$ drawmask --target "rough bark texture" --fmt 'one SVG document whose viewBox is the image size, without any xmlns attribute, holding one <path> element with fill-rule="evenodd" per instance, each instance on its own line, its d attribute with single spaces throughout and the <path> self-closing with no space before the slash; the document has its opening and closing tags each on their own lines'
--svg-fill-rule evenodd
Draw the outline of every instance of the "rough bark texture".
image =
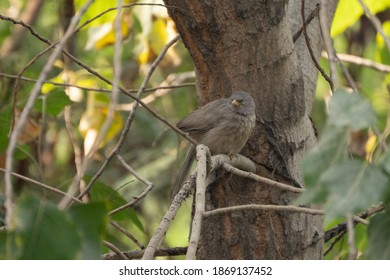
<svg viewBox="0 0 390 280">
<path fill-rule="evenodd" d="M 257 118 L 255 130 L 242 153 L 252 159 L 257 164 L 257 174 L 279 181 L 289 183 L 298 187 L 303 185 L 300 173 L 300 162 L 306 150 L 315 143 L 314 131 L 308 115 L 314 95 L 317 72 L 313 67 L 302 39 L 298 39 L 296 49 L 292 39 L 293 33 L 301 27 L 300 1 L 274 0 L 217 0 L 213 1 L 201 0 L 164 0 L 168 6 L 177 6 L 168 9 L 194 61 L 196 69 L 198 94 L 201 105 L 219 97 L 230 95 L 231 91 L 242 90 L 251 92 L 256 102 Z M 251 211 L 244 211 L 207 218 L 203 222 L 201 240 L 198 250 L 198 259 L 320 259 L 322 254 L 322 218 L 302 213 Z M 251 203 L 264 204 L 288 204 L 297 197 L 293 194 L 273 189 L 233 176 L 227 175 L 208 189 L 206 209 L 211 209 Z M 318 21 L 314 20 L 310 26 L 310 32 L 314 39 L 312 43 L 317 57 L 321 51 L 322 45 Z M 318 1 L 307 1 L 307 16 Z M 337 1 L 331 1 L 332 14 Z"/>
</svg>

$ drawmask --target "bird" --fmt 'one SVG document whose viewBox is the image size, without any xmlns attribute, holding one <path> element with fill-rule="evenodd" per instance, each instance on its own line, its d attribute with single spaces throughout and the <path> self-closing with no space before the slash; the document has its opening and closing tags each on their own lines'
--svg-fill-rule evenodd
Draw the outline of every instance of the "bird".
<svg viewBox="0 0 390 280">
<path fill-rule="evenodd" d="M 212 155 L 221 154 L 234 155 L 239 153 L 246 143 L 250 136 L 255 126 L 256 116 L 255 109 L 256 107 L 255 102 L 250 93 L 243 91 L 235 91 L 230 97 L 217 99 L 192 112 L 186 117 L 177 123 L 177 127 L 187 134 L 199 144 L 203 144 L 208 147 Z M 189 172 L 196 153 L 195 145 L 191 145 L 179 172 L 171 193 L 172 198 L 177 194 L 184 182 Z"/>
</svg>

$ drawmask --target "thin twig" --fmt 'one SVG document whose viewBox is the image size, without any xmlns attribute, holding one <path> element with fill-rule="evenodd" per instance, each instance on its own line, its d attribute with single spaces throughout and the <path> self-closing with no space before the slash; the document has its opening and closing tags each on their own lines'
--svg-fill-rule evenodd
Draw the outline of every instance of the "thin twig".
<svg viewBox="0 0 390 280">
<path fill-rule="evenodd" d="M 118 159 L 122 165 L 124 167 L 135 177 L 140 181 L 147 186 L 143 192 L 128 203 L 125 204 L 109 212 L 109 215 L 112 215 L 125 209 L 133 207 L 135 205 L 142 199 L 154 188 L 154 184 L 141 176 L 130 166 L 129 166 L 119 154 L 116 155 Z"/>
<path fill-rule="evenodd" d="M 177 83 L 181 84 L 183 81 L 188 79 L 195 78 L 195 72 L 193 71 L 188 71 L 190 72 L 177 73 L 168 75 L 168 76 L 160 86 L 156 88 L 155 92 L 149 95 L 141 100 L 147 104 L 153 103 L 152 102 L 154 101 L 159 97 L 166 95 L 169 91 L 173 89 L 172 85 L 173 83 Z M 135 102 L 133 102 L 129 104 L 122 104 L 118 106 L 117 110 L 129 111 L 133 108 L 134 104 L 133 103 Z M 187 83 L 194 86 L 195 86 L 195 83 Z"/>
<path fill-rule="evenodd" d="M 103 240 L 103 244 L 118 255 L 119 257 L 120 255 L 120 258 L 124 260 L 128 260 L 127 256 L 123 253 L 122 253 L 120 249 L 118 248 L 113 244 L 107 241 Z"/>
<path fill-rule="evenodd" d="M 339 241 L 343 238 L 346 232 L 344 231 L 342 232 L 340 232 L 332 242 L 328 248 L 326 250 L 323 255 L 324 256 L 326 256 L 334 247 L 338 242 Z"/>
<path fill-rule="evenodd" d="M 334 85 L 332 80 L 331 79 L 320 65 L 315 56 L 312 48 L 311 45 L 309 36 L 307 32 L 307 24 L 305 18 L 305 0 L 301 0 L 301 13 L 303 25 L 303 31 L 306 44 L 309 51 L 310 56 L 315 66 L 324 78 L 329 84 L 332 91 L 334 91 Z"/>
<path fill-rule="evenodd" d="M 348 239 L 349 255 L 349 259 L 352 260 L 356 260 L 357 258 L 357 252 L 355 244 L 355 236 L 354 221 L 352 215 L 348 215 L 347 218 L 347 225 Z"/>
<path fill-rule="evenodd" d="M 345 232 L 347 227 L 346 226 L 346 222 L 343 222 L 330 229 L 325 232 L 324 241 L 325 242 L 327 242 L 334 237 L 338 235 L 342 232 Z M 357 215 L 356 216 L 363 219 L 370 217 L 377 213 L 382 211 L 385 209 L 385 205 L 382 203 L 377 204 L 379 205 L 375 205 L 371 207 L 367 210 Z"/>
<path fill-rule="evenodd" d="M 76 175 L 69 189 L 68 193 L 73 194 L 78 187 L 79 189 L 79 193 L 83 193 L 86 190 L 81 188 L 80 183 L 89 165 L 89 163 L 95 153 L 98 149 L 100 145 L 107 133 L 114 119 L 115 115 L 115 111 L 117 106 L 119 93 L 119 87 L 121 72 L 122 72 L 121 61 L 122 48 L 121 46 L 122 42 L 121 19 L 121 12 L 122 0 L 118 0 L 118 8 L 116 17 L 114 21 L 115 40 L 114 49 L 114 59 L 113 57 L 114 72 L 112 84 L 112 91 L 110 95 L 110 101 L 108 110 L 107 115 L 96 137 L 91 145 L 84 151 L 86 155 L 83 160 L 81 166 Z M 70 202 L 66 198 L 59 203 L 61 209 L 65 208 Z M 80 199 L 84 198 L 81 195 Z"/>
<path fill-rule="evenodd" d="M 338 63 L 341 67 L 342 71 L 348 82 L 354 92 L 358 92 L 358 88 L 356 83 L 352 77 L 352 76 L 349 71 L 347 67 L 342 62 L 339 58 L 337 53 L 335 53 L 335 57 Z"/>
<path fill-rule="evenodd" d="M 223 168 L 227 171 L 236 175 L 253 180 L 254 181 L 266 184 L 268 186 L 275 187 L 284 190 L 296 193 L 302 193 L 304 189 L 302 189 L 286 184 L 275 181 L 268 178 L 263 177 L 253 173 L 244 171 L 237 168 L 227 163 L 223 163 Z"/>
<path fill-rule="evenodd" d="M 381 35 L 384 40 L 386 46 L 389 52 L 390 52 L 390 39 L 385 33 L 382 27 L 382 25 L 379 19 L 373 14 L 371 12 L 363 0 L 358 0 L 362 7 L 367 18 L 371 21 L 375 28 L 377 32 Z"/>
<path fill-rule="evenodd" d="M 385 73 L 390 73 L 390 66 L 388 65 L 382 64 L 372 60 L 353 55 L 349 54 L 344 54 L 338 53 L 337 55 L 339 59 L 339 60 L 350 63 L 363 66 L 368 67 L 374 70 Z M 322 52 L 322 56 L 326 58 L 329 58 L 326 52 Z"/>
<path fill-rule="evenodd" d="M 272 211 L 279 211 L 298 212 L 315 215 L 322 215 L 324 214 L 323 210 L 307 208 L 288 205 L 266 205 L 252 204 L 249 204 L 245 205 L 241 205 L 229 207 L 220 208 L 208 211 L 203 214 L 203 218 L 207 218 L 211 216 L 224 214 L 232 212 L 241 211 L 251 210 Z"/>
<path fill-rule="evenodd" d="M 95 181 L 99 178 L 108 164 L 114 156 L 120 149 L 124 142 L 133 120 L 137 108 L 140 103 L 136 102 L 134 105 L 133 109 L 128 116 L 120 137 L 115 147 L 108 156 L 98 171 L 90 181 L 84 191 L 78 196 L 79 198 L 85 195 L 89 190 L 92 186 Z M 167 44 L 157 58 L 156 58 L 147 74 L 144 79 L 137 94 L 138 101 L 143 92 L 150 78 L 157 66 L 163 58 L 170 47 L 174 44 L 181 38 L 178 34 Z"/>
<path fill-rule="evenodd" d="M 68 194 L 58 189 L 43 183 L 38 181 L 22 175 L 14 172 L 11 172 L 11 175 L 21 179 L 25 181 L 36 185 L 43 188 L 44 189 L 62 196 L 67 196 Z M 71 198 L 74 202 L 81 203 L 82 201 L 75 197 L 71 197 L 70 200 Z M 6 172 L 6 169 L 0 168 L 0 171 Z"/>
<path fill-rule="evenodd" d="M 307 27 L 315 17 L 318 16 L 319 10 L 319 4 L 317 4 L 315 8 L 312 11 L 308 17 L 304 22 L 304 23 Z M 304 25 L 302 25 L 300 29 L 293 35 L 293 42 L 295 43 L 298 39 L 302 33 L 304 28 Z"/>
<path fill-rule="evenodd" d="M 45 80 L 43 84 L 49 84 L 64 87 L 71 87 L 76 88 L 87 91 L 92 91 L 106 93 L 111 93 L 113 89 L 107 89 L 88 87 L 67 83 L 54 82 L 49 80 Z M 169 90 L 186 87 L 194 87 L 196 83 L 179 83 L 181 84 L 164 85 L 156 87 L 146 88 L 144 92 L 151 92 Z M 17 75 L 8 74 L 4 73 L 0 73 L 0 76 L 10 79 L 17 79 L 20 77 Z M 21 75 L 20 80 L 21 80 L 33 83 L 36 83 L 38 80 L 30 78 L 22 76 Z M 142 100 L 145 104 L 149 104 L 156 99 L 148 96 L 140 100 Z M 195 77 L 194 76 L 193 71 L 189 72 L 180 73 L 179 75 L 184 74 L 186 79 Z M 129 93 L 135 93 L 139 90 L 135 89 L 123 89 Z M 154 95 L 159 98 L 162 94 L 161 93 Z M 123 108 L 123 110 L 130 110 L 127 108 Z M 181 80 L 181 76 L 180 78 L 177 80 Z M 175 74 L 176 76 L 179 74 Z"/>
<path fill-rule="evenodd" d="M 154 254 L 154 257 L 167 256 L 176 256 L 185 255 L 187 250 L 187 247 L 177 247 L 173 248 L 164 248 L 156 250 Z M 137 251 L 121 252 L 129 259 L 139 259 L 143 256 L 145 251 L 143 250 L 139 250 L 141 251 Z M 119 255 L 115 253 L 107 253 L 102 256 L 102 259 L 107 260 L 117 260 L 121 259 L 120 255 Z"/>
<path fill-rule="evenodd" d="M 12 221 L 13 211 L 12 207 L 13 193 L 13 188 L 11 178 L 11 174 L 13 166 L 13 156 L 15 148 L 16 148 L 17 140 L 27 120 L 28 116 L 39 93 L 42 85 L 53 66 L 55 60 L 62 50 L 66 42 L 70 37 L 73 31 L 76 27 L 81 17 L 95 0 L 90 0 L 81 7 L 79 11 L 72 19 L 67 30 L 64 35 L 56 46 L 40 74 L 37 82 L 31 91 L 27 102 L 18 121 L 15 125 L 14 130 L 12 131 L 6 153 L 6 163 L 5 186 L 5 201 L 6 215 L 5 222 L 7 226 L 12 226 Z"/>
<path fill-rule="evenodd" d="M 353 220 L 358 223 L 360 223 L 364 225 L 368 225 L 369 223 L 367 220 L 363 219 L 358 216 L 353 216 Z"/>
<path fill-rule="evenodd" d="M 156 118 L 162 122 L 175 132 L 180 135 L 194 145 L 198 144 L 192 138 L 172 124 L 151 108 L 139 98 L 131 92 L 121 87 L 118 89 L 124 94 L 136 101 L 144 108 Z M 107 79 L 97 72 L 82 62 L 71 54 L 65 50 L 62 50 L 63 54 L 88 72 L 109 85 L 112 85 L 110 80 Z M 11 19 L 10 21 L 16 24 L 20 24 L 26 27 L 27 25 L 29 30 L 33 30 L 31 26 L 29 26 L 24 23 L 10 18 L 6 17 L 3 19 L 7 20 Z M 54 45 L 49 40 L 40 36 L 36 37 L 49 45 Z M 35 36 L 36 32 L 31 33 Z"/>
<path fill-rule="evenodd" d="M 85 151 L 86 155 L 84 158 L 80 171 L 76 175 L 72 185 L 70 188 L 70 192 L 78 187 L 88 167 L 90 161 L 95 153 L 98 149 L 100 145 L 107 133 L 114 119 L 115 115 L 115 111 L 117 106 L 119 93 L 119 88 L 120 78 L 122 70 L 121 64 L 122 46 L 121 16 L 122 6 L 122 0 L 118 0 L 118 5 L 117 14 L 114 23 L 115 42 L 114 47 L 114 59 L 113 57 L 114 72 L 112 84 L 112 91 L 110 95 L 110 102 L 107 115 L 100 129 L 89 150 Z M 68 205 L 69 201 L 64 201 L 63 205 Z M 85 189 L 80 189 L 79 193 L 85 192 Z M 81 199 L 84 196 L 80 196 Z"/>
<path fill-rule="evenodd" d="M 116 222 L 114 221 L 110 221 L 110 225 L 111 225 L 117 229 L 132 241 L 141 249 L 145 249 L 145 246 L 140 243 L 136 238 L 120 225 Z"/>
<path fill-rule="evenodd" d="M 121 9 L 131 8 L 135 6 L 157 6 L 167 8 L 178 9 L 185 13 L 187 12 L 179 6 L 172 6 L 163 4 L 155 3 L 130 3 L 132 4 L 128 4 L 110 8 L 102 12 L 90 19 L 81 24 L 77 30 L 74 32 L 77 32 L 81 30 L 83 28 L 104 15 L 108 13 L 116 10 Z"/>
<path fill-rule="evenodd" d="M 192 260 L 196 259 L 196 254 L 199 242 L 202 225 L 202 216 L 205 211 L 205 195 L 207 184 L 206 186 L 207 170 L 207 154 L 210 153 L 208 149 L 205 145 L 198 145 L 196 148 L 197 170 L 196 186 L 195 205 L 195 211 L 194 216 L 192 222 L 190 238 L 189 244 L 186 256 L 186 259 Z"/>
<path fill-rule="evenodd" d="M 330 77 L 333 86 L 332 89 L 339 88 L 339 82 L 336 64 L 335 65 L 336 61 L 334 53 L 333 44 L 330 35 L 330 31 L 328 23 L 329 22 L 328 17 L 328 5 L 327 0 L 320 0 L 320 9 L 319 13 L 320 17 L 320 25 L 323 39 L 325 44 L 325 48 L 327 52 L 329 57 L 330 71 Z"/>
</svg>

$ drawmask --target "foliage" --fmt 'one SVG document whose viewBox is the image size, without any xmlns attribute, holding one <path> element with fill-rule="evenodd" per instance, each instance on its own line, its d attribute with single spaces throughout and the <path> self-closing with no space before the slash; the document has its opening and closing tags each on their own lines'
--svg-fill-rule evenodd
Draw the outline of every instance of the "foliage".
<svg viewBox="0 0 390 280">
<path fill-rule="evenodd" d="M 75 203 L 65 210 L 60 210 L 63 197 L 39 187 L 34 183 L 15 178 L 15 220 L 10 231 L 0 231 L 0 258 L 15 259 L 97 259 L 108 250 L 102 246 L 104 239 L 124 251 L 138 250 L 147 243 L 169 204 L 169 188 L 176 169 L 175 161 L 182 149 L 175 134 L 141 107 L 132 123 L 130 131 L 119 153 L 142 177 L 154 183 L 154 189 L 146 198 L 133 206 L 114 214 L 109 213 L 138 197 L 145 189 L 145 185 L 114 158 L 108 164 L 101 176 L 93 183 L 87 203 Z M 80 163 L 91 148 L 109 115 L 112 87 L 97 77 L 92 70 L 110 81 L 114 79 L 114 45 L 116 40 L 114 22 L 117 16 L 116 1 L 95 1 L 80 21 L 81 30 L 72 36 L 73 55 L 80 59 L 89 69 L 84 68 L 61 57 L 55 63 L 55 67 L 42 87 L 14 153 L 14 171 L 67 193 L 80 169 Z M 344 87 L 337 90 L 332 97 L 328 95 L 329 86 L 323 78 L 319 77 L 316 99 L 312 116 L 319 130 L 319 141 L 302 162 L 302 171 L 307 189 L 296 203 L 319 203 L 324 205 L 327 230 L 344 221 L 347 215 L 356 214 L 380 202 L 389 205 L 390 154 L 387 148 L 389 131 L 388 74 L 351 64 L 347 68 L 359 87 L 359 92 L 350 93 L 348 80 L 338 72 Z M 122 42 L 120 86 L 133 94 L 137 91 L 155 59 L 176 33 L 174 25 L 159 1 L 147 1 L 155 5 L 133 5 L 142 1 L 124 0 L 125 7 L 119 16 Z M 9 134 L 14 120 L 19 118 L 33 86 L 50 52 L 36 56 L 48 46 L 27 32 L 21 45 L 5 56 L 0 53 L 0 73 L 9 75 L 18 73 L 33 80 L 20 80 L 20 86 L 14 88 L 16 79 L 0 75 L 0 168 L 4 167 L 5 152 L 9 143 Z M 193 70 L 192 62 L 183 45 L 178 43 L 168 51 L 149 81 L 147 88 L 179 84 L 178 88 L 151 90 L 141 96 L 150 107 L 173 124 L 195 107 L 195 88 L 181 85 L 188 80 L 188 72 Z M 371 28 L 367 28 L 367 19 L 363 17 L 363 10 L 357 0 L 341 0 L 332 27 L 332 34 L 336 51 L 353 54 L 384 64 L 390 64 L 390 56 L 382 38 Z M 117 143 L 130 114 L 133 100 L 124 94 L 120 94 L 112 121 L 87 166 L 80 184 L 81 188 L 87 186 Z M 370 218 L 368 226 L 356 225 L 355 242 L 361 258 L 390 259 L 390 252 L 387 240 L 390 226 L 389 212 L 387 210 Z M 53 42 L 59 40 L 60 15 L 56 13 L 59 4 L 55 1 L 45 1 L 36 22 L 32 26 L 37 33 Z M 183 246 L 187 245 L 191 205 L 188 201 L 176 218 L 165 240 L 167 246 Z M 365 0 L 371 11 L 381 16 L 384 31 L 390 35 L 389 0 Z M 15 17 L 26 7 L 27 0 L 19 0 L 16 8 L 5 1 L 0 2 L 0 14 L 9 14 Z M 347 258 L 349 247 L 344 237 L 326 257 L 332 259 Z M 10 39 L 16 27 L 12 23 L 0 20 L 0 41 Z M 4 196 L 0 194 L 0 227 L 4 225 Z M 112 226 L 111 222 L 116 222 L 132 235 L 131 239 Z M 76 11 L 86 2 L 75 0 Z M 328 72 L 328 61 L 322 60 L 321 65 Z M 20 72 L 35 57 L 36 61 Z M 330 98 L 329 107 L 324 101 Z"/>
<path fill-rule="evenodd" d="M 324 205 L 327 231 L 341 222 L 350 214 L 358 214 L 383 201 L 387 206 L 390 199 L 387 142 L 388 144 L 389 114 L 388 87 L 389 75 L 356 65 L 350 64 L 347 69 L 358 84 L 360 92 L 353 92 L 348 88 L 349 82 L 346 77 L 337 72 L 345 88 L 337 90 L 330 99 L 329 104 L 325 105 L 322 98 L 328 98 L 326 91 L 327 85 L 320 75 L 318 86 L 318 98 L 313 108 L 323 108 L 327 106 L 326 118 L 317 112 L 313 113 L 314 120 L 319 120 L 321 133 L 318 144 L 307 155 L 302 163 L 302 170 L 307 190 L 295 203 L 319 203 Z M 371 22 L 363 17 L 363 9 L 358 1 L 346 0 L 341 0 L 338 7 L 332 26 L 332 35 L 337 52 L 353 54 L 381 63 L 389 64 L 388 55 L 389 51 L 386 47 L 383 39 L 372 27 Z M 356 226 L 355 233 L 355 244 L 358 250 L 359 258 L 380 259 L 390 259 L 387 243 L 387 237 L 389 211 L 385 209 L 384 213 L 378 214 L 371 218 L 368 226 L 362 225 Z M 336 235 L 324 248 L 334 247 L 325 257 L 329 259 L 348 258 L 349 248 L 346 235 Z M 388 9 L 390 1 L 364 1 L 372 13 L 377 13 L 383 21 L 383 30 L 389 35 L 387 31 L 388 19 Z M 354 40 L 358 34 L 366 37 L 360 41 Z M 326 70 L 328 62 L 323 60 L 322 64 Z"/>
<path fill-rule="evenodd" d="M 129 232 L 144 246 L 160 220 L 154 213 L 162 213 L 167 207 L 169 195 L 168 186 L 177 167 L 173 164 L 176 158 L 178 140 L 174 133 L 166 131 L 166 126 L 144 111 L 139 109 L 131 127 L 131 132 L 121 150 L 122 157 L 143 176 L 156 183 L 155 191 L 133 208 L 128 208 L 111 215 L 109 213 L 138 196 L 146 187 L 114 159 L 94 185 L 87 204 L 73 204 L 65 213 L 55 206 L 61 203 L 61 198 L 52 193 L 39 190 L 34 183 L 14 179 L 15 189 L 20 195 L 15 202 L 16 206 L 14 230 L 6 234 L 0 231 L 0 258 L 33 259 L 97 259 L 108 250 L 101 246 L 103 239 L 124 250 L 140 249 L 124 235 L 110 225 L 109 221 L 118 223 Z M 75 174 L 75 163 L 86 155 L 109 115 L 111 86 L 77 64 L 69 64 L 61 58 L 56 61 L 48 79 L 43 85 L 20 139 L 14 156 L 16 161 L 14 171 L 34 180 L 41 181 L 67 192 Z M 120 85 L 134 94 L 138 89 L 155 58 L 176 33 L 173 23 L 162 6 L 162 1 L 147 1 L 155 5 L 135 5 L 137 1 L 125 0 L 120 14 L 122 45 Z M 117 16 L 116 1 L 95 1 L 80 21 L 81 30 L 71 38 L 75 56 L 91 69 L 109 80 L 113 79 L 113 61 L 115 37 L 114 22 Z M 180 43 L 169 49 L 148 83 L 147 87 L 178 85 L 177 89 L 150 90 L 142 96 L 159 94 L 150 106 L 157 112 L 174 123 L 192 110 L 196 103 L 192 84 L 180 88 L 180 83 L 191 82 L 193 66 L 183 45 Z M 81 184 L 88 184 L 107 154 L 113 149 L 122 131 L 133 100 L 120 94 L 112 122 L 87 168 Z M 13 121 L 14 105 L 12 100 L 14 80 L 0 76 L 0 167 L 4 168 L 5 152 L 9 143 L 9 134 Z M 23 44 L 5 57 L 1 57 L 0 72 L 9 74 L 17 73 L 46 46 L 35 37 L 26 33 Z M 58 10 L 60 3 L 50 2 L 42 6 L 38 20 L 33 26 L 34 31 L 53 42 L 59 39 L 57 32 L 46 32 L 60 29 L 60 15 L 52 12 Z M 29 82 L 21 79 L 15 105 L 18 116 L 23 109 L 32 87 L 50 52 L 48 52 L 27 67 L 21 75 L 33 79 Z M 185 245 L 187 228 L 189 208 L 185 207 L 175 223 L 178 230 L 169 234 L 168 245 Z M 0 42 L 11 37 L 14 26 L 10 23 L 2 20 L 0 26 Z M 7 1 L 0 2 L 0 14 L 8 14 L 14 11 Z M 0 227 L 4 225 L 4 207 L 0 207 Z M 26 6 L 27 1 L 21 0 L 19 8 L 21 13 Z M 74 0 L 77 10 L 86 2 Z M 3 178 L 1 174 L 0 192 L 3 192 Z M 5 202 L 3 194 L 0 198 L 0 206 Z"/>
</svg>

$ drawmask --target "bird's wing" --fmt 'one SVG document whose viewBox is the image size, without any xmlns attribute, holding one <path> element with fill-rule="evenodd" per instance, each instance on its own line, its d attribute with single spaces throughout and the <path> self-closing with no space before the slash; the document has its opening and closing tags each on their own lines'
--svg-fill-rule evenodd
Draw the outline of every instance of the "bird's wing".
<svg viewBox="0 0 390 280">
<path fill-rule="evenodd" d="M 177 124 L 177 127 L 182 130 L 189 133 L 199 133 L 207 131 L 211 129 L 216 126 L 219 122 L 219 116 L 214 112 L 221 110 L 221 107 L 228 106 L 227 99 L 223 98 L 222 99 L 218 99 L 209 103 L 197 110 L 191 113 Z"/>
</svg>

